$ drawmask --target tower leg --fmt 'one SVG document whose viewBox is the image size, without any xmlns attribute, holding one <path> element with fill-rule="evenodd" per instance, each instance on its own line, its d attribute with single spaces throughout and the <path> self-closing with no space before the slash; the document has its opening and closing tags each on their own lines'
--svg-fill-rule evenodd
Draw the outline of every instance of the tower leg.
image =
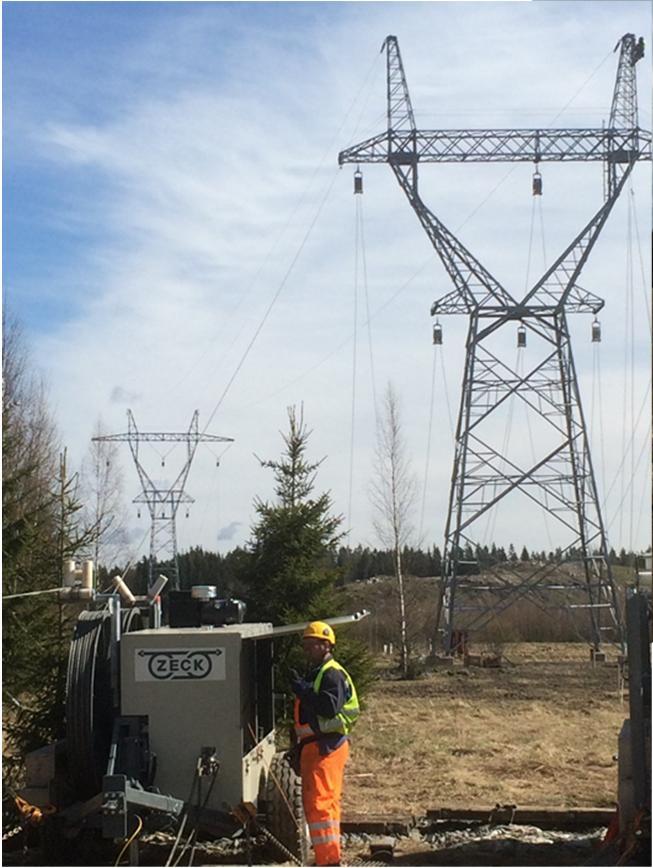
<svg viewBox="0 0 653 868">
<path fill-rule="evenodd" d="M 452 651 L 452 637 L 459 629 L 479 631 L 517 601 L 526 600 L 548 614 L 562 608 L 572 612 L 575 624 L 579 624 L 579 612 L 586 612 L 590 644 L 596 653 L 606 639 L 623 649 L 623 629 L 619 603 L 612 574 L 565 314 L 554 308 L 524 321 L 539 338 L 530 360 L 530 370 L 521 373 L 522 356 L 515 370 L 488 346 L 488 338 L 515 321 L 499 321 L 490 329 L 485 318 L 480 331 L 476 315 L 470 317 L 470 324 L 447 519 L 437 619 L 445 652 Z M 481 531 L 492 511 L 516 492 L 535 504 L 563 535 L 566 542 L 547 561 L 519 562 L 516 555 L 491 562 L 482 538 L 491 522 Z M 525 461 L 524 432 L 519 436 L 503 436 L 503 444 L 495 446 L 501 421 L 499 407 L 507 414 L 507 426 L 512 425 L 511 401 L 526 404 L 529 437 L 531 424 L 537 423 L 538 441 L 531 440 L 532 460 Z"/>
</svg>

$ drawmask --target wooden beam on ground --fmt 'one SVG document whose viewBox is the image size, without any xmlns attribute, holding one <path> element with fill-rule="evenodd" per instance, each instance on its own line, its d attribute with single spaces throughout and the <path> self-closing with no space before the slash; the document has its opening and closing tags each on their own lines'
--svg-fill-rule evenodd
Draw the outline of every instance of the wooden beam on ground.
<svg viewBox="0 0 653 868">
<path fill-rule="evenodd" d="M 511 805 L 499 805 L 489 809 L 477 808 L 464 809 L 454 808 L 442 808 L 427 810 L 426 818 L 433 821 L 474 822 L 483 822 L 498 825 L 508 824 L 531 825 L 544 829 L 557 829 L 608 826 L 615 813 L 615 808 L 581 808 L 559 809 L 544 807 L 519 808 Z"/>
<path fill-rule="evenodd" d="M 414 816 L 393 817 L 385 815 L 350 814 L 341 820 L 340 828 L 342 832 L 351 834 L 362 833 L 385 836 L 390 835 L 407 835 L 417 822 Z"/>
<path fill-rule="evenodd" d="M 531 825 L 543 829 L 572 829 L 602 827 L 607 827 L 614 816 L 616 808 L 564 808 L 534 807 L 520 808 L 510 805 L 498 805 L 491 808 L 480 807 L 466 808 L 446 808 L 428 809 L 425 814 L 398 816 L 348 813 L 341 821 L 341 829 L 343 833 L 366 833 L 372 835 L 406 835 L 419 823 L 427 821 L 462 824 L 468 823 Z"/>
</svg>

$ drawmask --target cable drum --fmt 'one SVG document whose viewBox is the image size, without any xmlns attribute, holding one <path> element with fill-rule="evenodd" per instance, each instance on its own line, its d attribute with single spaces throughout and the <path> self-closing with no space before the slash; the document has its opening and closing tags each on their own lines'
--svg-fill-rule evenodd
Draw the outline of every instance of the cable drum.
<svg viewBox="0 0 653 868">
<path fill-rule="evenodd" d="M 89 798 L 101 790 L 102 778 L 108 757 L 112 727 L 112 705 L 110 674 L 111 621 L 108 610 L 82 612 L 78 619 L 71 644 L 67 675 L 66 702 L 66 738 L 69 775 L 77 798 L 82 799 Z"/>
<path fill-rule="evenodd" d="M 76 799 L 88 799 L 102 790 L 102 777 L 106 772 L 115 714 L 111 681 L 111 617 L 109 611 L 105 609 L 100 611 L 87 611 L 80 613 L 71 643 L 67 674 L 66 699 L 66 735 L 68 770 Z M 123 632 L 130 632 L 141 627 L 139 610 L 128 610 L 121 613 L 121 627 Z"/>
</svg>

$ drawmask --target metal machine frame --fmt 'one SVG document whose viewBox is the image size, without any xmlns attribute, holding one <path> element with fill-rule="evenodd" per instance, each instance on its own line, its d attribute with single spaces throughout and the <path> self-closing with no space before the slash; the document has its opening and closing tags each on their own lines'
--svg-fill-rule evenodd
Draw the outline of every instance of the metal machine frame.
<svg viewBox="0 0 653 868">
<path fill-rule="evenodd" d="M 150 829 L 180 827 L 190 819 L 189 828 L 230 837 L 255 822 L 281 851 L 299 860 L 309 852 L 301 802 L 301 782 L 276 746 L 272 641 L 305 629 L 306 623 L 274 627 L 268 623 L 232 623 L 227 625 L 173 628 L 161 625 L 161 596 L 132 598 L 123 606 L 119 593 L 101 594 L 88 589 L 81 595 L 90 605 L 78 618 L 69 656 L 66 707 L 66 738 L 27 755 L 27 785 L 20 796 L 36 807 L 57 807 L 47 821 L 64 839 L 87 829 L 98 829 L 104 839 L 127 839 L 136 813 Z M 366 611 L 326 620 L 332 624 L 355 622 L 370 613 Z M 80 598 L 79 588 L 63 587 L 60 599 L 73 602 Z"/>
</svg>

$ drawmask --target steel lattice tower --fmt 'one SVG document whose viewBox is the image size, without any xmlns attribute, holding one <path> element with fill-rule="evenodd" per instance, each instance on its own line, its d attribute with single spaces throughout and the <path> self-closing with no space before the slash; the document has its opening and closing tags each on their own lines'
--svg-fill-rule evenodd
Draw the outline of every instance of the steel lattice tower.
<svg viewBox="0 0 653 868">
<path fill-rule="evenodd" d="M 195 500 L 184 491 L 192 462 L 199 444 L 206 442 L 233 442 L 233 438 L 200 433 L 198 410 L 194 412 L 188 431 L 179 433 L 140 432 L 137 427 L 132 412 L 127 410 L 128 431 L 124 433 L 94 437 L 94 441 L 128 442 L 143 491 L 132 501 L 137 504 L 146 504 L 151 518 L 150 549 L 148 568 L 148 588 L 154 584 L 154 567 L 159 561 L 170 560 L 173 567 L 168 570 L 171 590 L 179 589 L 179 572 L 177 550 L 176 517 L 180 505 L 189 505 Z M 186 443 L 186 460 L 170 487 L 161 488 L 152 481 L 139 457 L 139 446 L 143 442 Z"/>
<path fill-rule="evenodd" d="M 638 127 L 635 63 L 644 55 L 643 41 L 628 33 L 618 41 L 619 60 L 608 128 L 417 130 L 396 36 L 387 36 L 383 46 L 387 60 L 387 130 L 340 153 L 338 163 L 389 163 L 455 287 L 431 306 L 431 315 L 468 314 L 469 326 L 446 529 L 438 619 L 446 650 L 451 651 L 453 627 L 477 631 L 518 599 L 526 598 L 547 609 L 554 591 L 559 592 L 563 607 L 587 608 L 594 650 L 606 639 L 623 646 L 623 622 L 612 576 L 568 329 L 567 314 L 599 312 L 605 302 L 577 284 L 581 271 L 637 159 L 651 159 L 651 135 Z M 552 161 L 602 161 L 604 166 L 604 195 L 601 207 L 524 297 L 511 295 L 441 222 L 419 197 L 418 164 L 426 162 L 515 162 L 541 163 Z M 489 568 L 492 582 L 481 585 L 464 562 L 464 550 L 479 553 L 481 525 L 505 498 L 518 493 L 538 505 L 567 535 L 568 542 L 553 562 L 530 564 L 527 570 Z M 537 428 L 539 454 L 527 458 L 497 441 L 497 418 L 509 399 L 520 399 Z M 515 321 L 533 343 L 525 371 L 506 359 L 505 328 L 510 328 L 513 347 Z M 574 556 L 582 564 L 576 579 L 562 583 L 555 573 Z"/>
</svg>

